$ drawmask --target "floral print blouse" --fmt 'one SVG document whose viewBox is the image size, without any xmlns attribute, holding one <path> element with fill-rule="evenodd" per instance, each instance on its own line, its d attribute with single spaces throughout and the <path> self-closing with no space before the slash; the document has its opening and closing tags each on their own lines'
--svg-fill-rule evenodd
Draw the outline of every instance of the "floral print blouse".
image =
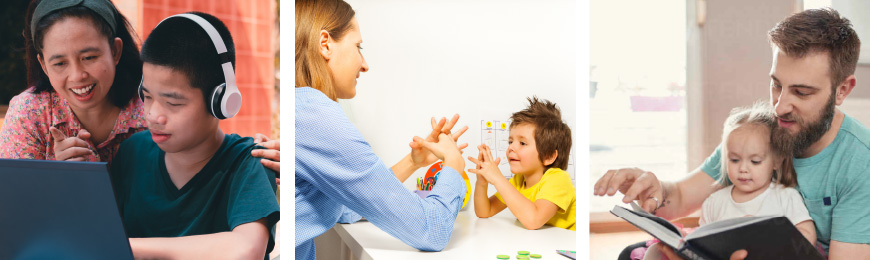
<svg viewBox="0 0 870 260">
<path fill-rule="evenodd" d="M 23 159 L 55 160 L 54 146 L 55 142 L 48 129 L 53 126 L 58 129 L 67 136 L 76 136 L 82 126 L 65 99 L 60 98 L 55 91 L 48 91 L 40 93 L 34 93 L 35 88 L 31 87 L 12 99 L 0 132 L 0 158 Z M 122 142 L 135 133 L 148 129 L 144 118 L 142 101 L 134 97 L 119 114 L 118 118 L 109 120 L 116 120 L 107 140 L 99 144 L 93 144 L 91 140 L 85 140 L 90 148 L 94 153 L 87 157 L 87 161 L 96 162 L 111 162 Z"/>
</svg>

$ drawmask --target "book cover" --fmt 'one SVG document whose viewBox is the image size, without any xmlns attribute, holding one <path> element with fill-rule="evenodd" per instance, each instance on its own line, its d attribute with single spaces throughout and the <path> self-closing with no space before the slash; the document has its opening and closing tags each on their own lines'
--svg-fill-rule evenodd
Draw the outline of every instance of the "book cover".
<svg viewBox="0 0 870 260">
<path fill-rule="evenodd" d="M 714 222 L 700 227 L 683 238 L 678 228 L 665 219 L 642 211 L 632 210 L 619 206 L 615 206 L 611 213 L 625 220 L 675 249 L 678 254 L 687 259 L 728 259 L 733 252 L 745 248 L 749 253 L 747 259 L 823 259 L 821 255 L 817 250 L 795 227 L 785 216 L 761 216 L 736 218 Z"/>
</svg>

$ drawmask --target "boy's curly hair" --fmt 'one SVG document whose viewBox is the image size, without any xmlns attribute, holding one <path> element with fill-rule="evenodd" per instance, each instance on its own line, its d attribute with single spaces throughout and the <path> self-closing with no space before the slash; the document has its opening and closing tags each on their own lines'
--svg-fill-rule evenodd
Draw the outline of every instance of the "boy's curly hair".
<svg viewBox="0 0 870 260">
<path fill-rule="evenodd" d="M 551 165 L 545 165 L 545 170 L 553 167 L 563 169 L 567 169 L 572 144 L 571 131 L 568 125 L 563 122 L 561 118 L 561 113 L 556 104 L 546 100 L 540 100 L 534 96 L 526 99 L 529 101 L 529 106 L 525 109 L 515 113 L 511 117 L 510 129 L 521 124 L 530 124 L 535 127 L 534 136 L 537 150 L 539 154 L 539 158 L 543 163 L 546 158 L 552 156 L 554 152 L 558 151 L 556 160 Z"/>
</svg>

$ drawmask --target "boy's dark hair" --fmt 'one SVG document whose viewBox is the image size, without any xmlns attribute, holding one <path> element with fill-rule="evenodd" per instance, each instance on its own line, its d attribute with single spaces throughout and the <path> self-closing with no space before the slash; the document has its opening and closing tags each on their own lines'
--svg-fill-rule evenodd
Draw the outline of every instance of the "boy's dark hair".
<svg viewBox="0 0 870 260">
<path fill-rule="evenodd" d="M 790 57 L 802 58 L 809 53 L 824 52 L 829 53 L 829 71 L 833 88 L 838 85 L 849 76 L 854 74 L 856 67 L 861 44 L 857 34 L 853 29 L 849 20 L 841 17 L 837 11 L 829 8 L 823 9 L 811 9 L 792 15 L 780 22 L 769 31 L 770 42 Z"/>
<path fill-rule="evenodd" d="M 529 102 L 529 106 L 525 109 L 515 113 L 511 117 L 510 129 L 521 124 L 531 124 L 535 126 L 534 136 L 537 150 L 539 154 L 539 158 L 543 163 L 546 158 L 552 156 L 554 152 L 559 151 L 556 159 L 551 165 L 545 165 L 545 170 L 553 167 L 563 169 L 567 169 L 572 143 L 570 127 L 562 121 L 560 109 L 555 104 L 546 100 L 539 100 L 537 97 L 527 98 Z"/>
<path fill-rule="evenodd" d="M 185 75 L 191 86 L 201 90 L 208 110 L 208 102 L 213 88 L 225 82 L 225 77 L 221 66 L 222 62 L 212 41 L 207 33 L 195 21 L 182 17 L 174 17 L 163 21 L 156 27 L 152 31 L 143 44 L 141 54 L 143 62 L 155 65 L 167 67 L 180 72 Z M 227 48 L 227 56 L 235 69 L 235 52 L 233 40 L 229 31 L 223 22 L 211 15 L 199 12 L 188 12 L 205 19 L 216 29 Z"/>
<path fill-rule="evenodd" d="M 54 91 L 47 76 L 43 70 L 37 58 L 42 53 L 44 33 L 52 26 L 59 21 L 72 17 L 90 20 L 99 33 L 106 37 L 110 47 L 114 51 L 114 38 L 118 36 L 123 42 L 120 60 L 116 66 L 114 80 L 107 94 L 108 98 L 113 105 L 123 109 L 137 93 L 137 89 L 142 76 L 142 62 L 139 56 L 139 50 L 134 39 L 139 40 L 126 18 L 117 11 L 113 13 L 118 33 L 113 33 L 111 26 L 95 12 L 83 6 L 74 6 L 53 12 L 45 16 L 37 22 L 35 33 L 31 33 L 31 22 L 36 8 L 41 1 L 37 0 L 30 3 L 25 16 L 25 24 L 22 34 L 25 40 L 26 57 L 25 62 L 27 70 L 27 85 L 35 87 L 35 94 L 47 91 Z"/>
</svg>

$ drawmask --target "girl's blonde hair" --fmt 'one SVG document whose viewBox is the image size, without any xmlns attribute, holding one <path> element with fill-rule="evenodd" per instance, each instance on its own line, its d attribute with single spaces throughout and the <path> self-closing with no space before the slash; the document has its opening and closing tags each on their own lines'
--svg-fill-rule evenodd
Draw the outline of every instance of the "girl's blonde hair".
<svg viewBox="0 0 870 260">
<path fill-rule="evenodd" d="M 734 108 L 726 120 L 723 128 L 720 158 L 720 175 L 717 183 L 722 186 L 727 186 L 732 184 L 728 176 L 728 155 L 727 144 L 730 134 L 736 129 L 745 126 L 753 125 L 762 127 L 767 130 L 769 141 L 772 131 L 777 123 L 775 115 L 768 102 L 762 101 L 758 101 L 751 106 Z M 795 172 L 792 165 L 792 154 L 783 154 L 775 149 L 770 149 L 771 154 L 775 156 L 774 158 L 783 159 L 781 163 L 773 176 L 774 182 L 781 184 L 787 187 L 792 187 L 797 184 Z"/>
<path fill-rule="evenodd" d="M 342 0 L 295 0 L 295 87 L 309 86 L 319 90 L 332 100 L 337 100 L 332 74 L 324 58 L 320 56 L 319 45 L 320 34 L 321 30 L 327 31 L 332 39 L 338 41 L 353 27 L 351 23 L 355 13 L 351 6 Z"/>
</svg>

